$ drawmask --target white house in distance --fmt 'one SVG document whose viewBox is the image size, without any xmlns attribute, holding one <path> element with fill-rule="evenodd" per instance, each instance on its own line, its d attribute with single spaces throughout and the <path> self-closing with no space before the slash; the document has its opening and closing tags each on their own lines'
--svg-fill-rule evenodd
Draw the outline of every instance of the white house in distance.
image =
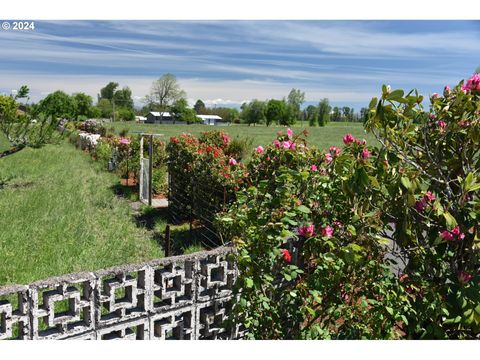
<svg viewBox="0 0 480 360">
<path fill-rule="evenodd" d="M 198 118 L 201 119 L 203 124 L 208 125 L 217 125 L 218 122 L 222 120 L 223 119 L 219 116 L 217 115 L 197 115 Z"/>
<path fill-rule="evenodd" d="M 135 116 L 135 121 L 138 123 L 142 123 L 146 122 L 147 118 L 143 116 Z"/>
</svg>

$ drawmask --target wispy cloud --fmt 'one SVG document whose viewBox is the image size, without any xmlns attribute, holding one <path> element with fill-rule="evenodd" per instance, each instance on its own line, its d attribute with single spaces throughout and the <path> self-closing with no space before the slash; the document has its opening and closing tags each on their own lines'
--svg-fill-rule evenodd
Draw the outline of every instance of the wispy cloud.
<svg viewBox="0 0 480 360">
<path fill-rule="evenodd" d="M 471 73 L 480 63 L 480 22 L 425 22 L 309 21 L 203 21 L 197 22 L 179 21 L 93 21 L 71 22 L 42 21 L 38 23 L 36 32 L 0 32 L 0 92 L 25 83 L 31 84 L 33 99 L 40 99 L 42 95 L 58 88 L 68 92 L 81 91 L 94 95 L 109 81 L 117 81 L 132 88 L 137 101 L 147 93 L 153 80 L 167 72 L 175 73 L 191 99 L 202 98 L 213 104 L 237 104 L 252 98 L 277 98 L 285 96 L 293 86 L 305 90 L 308 100 L 315 101 L 326 96 L 335 102 L 357 102 L 366 101 L 377 92 L 382 83 L 390 83 L 394 86 L 410 88 L 419 86 L 423 92 L 433 92 L 446 83 L 452 84 Z"/>
</svg>

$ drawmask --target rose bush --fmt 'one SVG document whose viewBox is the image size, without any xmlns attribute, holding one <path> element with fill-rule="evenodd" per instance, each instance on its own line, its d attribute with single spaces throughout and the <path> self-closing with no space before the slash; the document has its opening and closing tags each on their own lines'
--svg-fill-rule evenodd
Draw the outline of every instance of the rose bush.
<svg viewBox="0 0 480 360">
<path fill-rule="evenodd" d="M 184 133 L 180 136 L 171 138 L 167 147 L 168 155 L 170 159 L 169 168 L 171 187 L 170 201 L 177 217 L 186 218 L 193 216 L 210 227 L 216 212 L 224 208 L 231 199 L 243 180 L 245 172 L 245 166 L 234 158 L 234 154 L 231 150 L 231 138 L 223 131 L 204 132 L 199 138 L 189 134 Z"/>
</svg>

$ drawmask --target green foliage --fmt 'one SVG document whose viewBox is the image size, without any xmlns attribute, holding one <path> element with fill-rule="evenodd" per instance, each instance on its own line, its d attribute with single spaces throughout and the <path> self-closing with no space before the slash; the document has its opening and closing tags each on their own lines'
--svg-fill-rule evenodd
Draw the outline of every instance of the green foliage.
<svg viewBox="0 0 480 360">
<path fill-rule="evenodd" d="M 124 107 L 120 108 L 116 111 L 116 120 L 121 121 L 131 121 L 135 120 L 135 115 L 134 111 L 130 108 L 122 108 Z"/>
<path fill-rule="evenodd" d="M 285 116 L 286 116 L 286 110 L 287 112 L 285 100 L 284 102 L 283 100 L 278 100 L 272 99 L 268 101 L 265 112 L 266 120 L 266 125 L 268 126 L 272 124 L 272 123 L 277 124 L 281 123 Z"/>
<path fill-rule="evenodd" d="M 77 105 L 74 98 L 62 91 L 58 90 L 48 95 L 44 99 L 40 101 L 36 109 L 36 115 L 41 114 L 47 117 L 60 118 L 75 119 L 77 112 Z"/>
<path fill-rule="evenodd" d="M 57 118 L 52 117 L 48 117 L 41 114 L 36 119 L 32 119 L 29 114 L 19 111 L 19 106 L 15 99 L 28 96 L 28 87 L 22 86 L 15 97 L 4 96 L 0 96 L 0 133 L 10 142 L 10 148 L 6 151 L 0 153 L 0 158 L 17 152 L 27 147 L 40 147 L 48 143 L 54 142 L 60 137 L 56 131 L 58 124 Z"/>
<path fill-rule="evenodd" d="M 201 99 L 197 100 L 194 106 L 194 108 L 195 112 L 199 115 L 200 115 L 208 113 L 206 112 L 207 110 L 205 104 Z"/>
<path fill-rule="evenodd" d="M 82 118 L 87 119 L 92 113 L 93 102 L 92 98 L 84 93 L 77 93 L 72 96 L 76 105 L 76 119 L 79 120 Z"/>
<path fill-rule="evenodd" d="M 250 124 L 248 125 L 255 124 L 259 124 L 265 122 L 265 109 L 266 107 L 265 102 L 255 99 L 250 102 L 251 103 L 246 103 L 242 104 L 242 111 L 241 116 L 245 123 Z"/>
<path fill-rule="evenodd" d="M 300 119 L 300 108 L 303 103 L 305 100 L 305 93 L 298 89 L 293 88 L 288 95 L 287 99 L 287 103 L 290 109 L 291 113 L 292 121 L 284 125 L 289 125 L 293 123 L 298 119 Z"/>
<path fill-rule="evenodd" d="M 331 107 L 330 108 L 329 102 L 327 98 L 325 98 L 320 101 L 318 108 L 318 122 L 319 126 L 324 126 L 330 121 L 330 117 Z"/>
<path fill-rule="evenodd" d="M 184 121 L 188 123 L 193 123 L 198 122 L 201 120 L 200 119 L 196 117 L 196 111 L 188 107 L 188 103 L 186 99 L 183 98 L 176 100 L 172 108 L 172 112 L 175 114 L 175 118 L 180 121 Z"/>
<path fill-rule="evenodd" d="M 366 128 L 377 136 L 380 146 L 367 146 L 365 141 L 346 134 L 343 149 L 331 148 L 327 154 L 307 145 L 304 135 L 280 134 L 273 144 L 253 154 L 234 204 L 217 219 L 224 238 L 234 241 L 238 249 L 236 257 L 240 272 L 237 287 L 239 300 L 235 305 L 234 320 L 245 325 L 251 337 L 262 339 L 363 339 L 419 338 L 432 339 L 476 339 L 480 331 L 480 280 L 480 236 L 478 226 L 480 214 L 480 127 L 480 77 L 476 76 L 452 89 L 445 89 L 443 97 L 435 93 L 431 98 L 430 112 L 426 113 L 421 105 L 423 97 L 414 91 L 405 95 L 402 90 L 392 91 L 384 85 L 381 98 L 371 100 Z M 388 253 L 393 251 L 396 261 L 405 261 L 404 273 L 398 278 L 392 272 Z"/>
</svg>

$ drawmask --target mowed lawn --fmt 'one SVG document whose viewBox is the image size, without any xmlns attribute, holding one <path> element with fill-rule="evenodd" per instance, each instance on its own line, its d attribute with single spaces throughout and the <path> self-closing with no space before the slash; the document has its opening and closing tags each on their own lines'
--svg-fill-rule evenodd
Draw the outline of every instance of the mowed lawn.
<svg viewBox="0 0 480 360">
<path fill-rule="evenodd" d="M 166 141 L 172 136 L 180 135 L 184 131 L 198 136 L 201 132 L 217 129 L 223 129 L 233 137 L 249 138 L 253 139 L 253 146 L 263 145 L 264 146 L 272 142 L 275 138 L 277 132 L 281 130 L 285 131 L 287 127 L 279 126 L 273 126 L 267 127 L 264 125 L 251 126 L 245 125 L 221 125 L 217 126 L 197 125 L 140 124 L 139 124 L 132 122 L 114 122 L 116 123 L 106 124 L 107 128 L 113 126 L 117 132 L 127 128 L 129 133 L 138 132 L 163 134 Z M 321 149 L 327 149 L 333 145 L 341 146 L 344 133 L 350 133 L 357 137 L 367 140 L 369 144 L 375 142 L 374 138 L 371 134 L 366 134 L 361 123 L 330 123 L 323 127 L 309 127 L 306 123 L 302 124 L 299 123 L 291 128 L 296 132 L 302 132 L 305 128 L 308 132 L 308 144 L 317 146 Z"/>
<path fill-rule="evenodd" d="M 157 243 L 146 234 L 146 230 L 136 226 L 132 216 L 132 211 L 127 201 L 114 195 L 112 187 L 119 182 L 116 176 L 103 170 L 85 154 L 66 142 L 56 145 L 49 145 L 39 149 L 26 149 L 0 160 L 0 190 L 0 286 L 13 283 L 23 284 L 52 276 L 81 271 L 90 271 L 119 264 L 136 262 L 164 256 Z M 5 149 L 7 144 L 4 138 L 0 138 L 0 149 Z"/>
</svg>

